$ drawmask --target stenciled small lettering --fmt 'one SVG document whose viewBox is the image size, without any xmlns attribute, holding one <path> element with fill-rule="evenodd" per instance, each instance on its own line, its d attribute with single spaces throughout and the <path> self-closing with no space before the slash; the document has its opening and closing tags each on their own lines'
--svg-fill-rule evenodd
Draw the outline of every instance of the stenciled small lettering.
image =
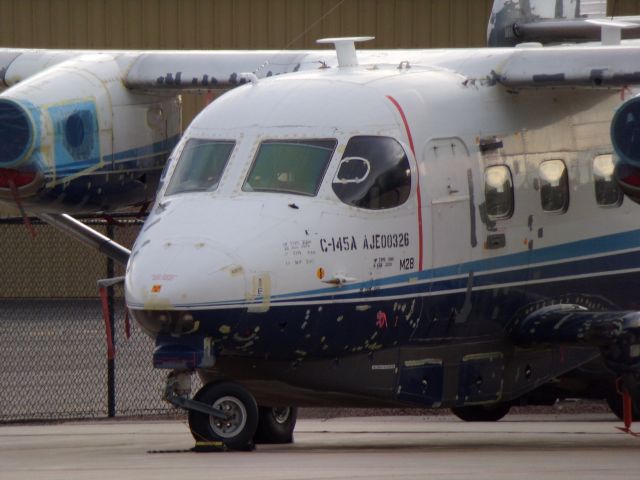
<svg viewBox="0 0 640 480">
<path fill-rule="evenodd" d="M 400 248 L 406 248 L 410 246 L 410 236 L 408 232 L 400 233 L 374 234 L 366 234 L 362 236 L 359 243 L 354 235 L 348 235 L 333 237 L 320 238 L 320 250 L 325 253 L 330 252 L 349 252 L 359 250 L 376 250 Z"/>
</svg>

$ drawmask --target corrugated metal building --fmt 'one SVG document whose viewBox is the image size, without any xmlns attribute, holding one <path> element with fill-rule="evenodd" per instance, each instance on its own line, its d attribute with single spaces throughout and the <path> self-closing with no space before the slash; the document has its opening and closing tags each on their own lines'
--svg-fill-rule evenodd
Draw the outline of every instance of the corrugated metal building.
<svg viewBox="0 0 640 480">
<path fill-rule="evenodd" d="M 263 48 L 313 48 L 315 39 L 328 36 L 364 34 L 377 36 L 373 48 L 483 45 L 486 26 L 491 0 L 1 0 L 0 5 L 0 41 L 2 45 L 52 47 L 196 49 Z"/>
<path fill-rule="evenodd" d="M 56 48 L 201 49 L 256 49 L 313 48 L 315 39 L 329 36 L 376 35 L 370 48 L 419 48 L 457 46 L 483 46 L 485 39 L 485 31 L 492 0 L 0 0 L 0 46 Z M 610 0 L 609 13 L 617 15 L 640 13 L 640 0 Z"/>
</svg>

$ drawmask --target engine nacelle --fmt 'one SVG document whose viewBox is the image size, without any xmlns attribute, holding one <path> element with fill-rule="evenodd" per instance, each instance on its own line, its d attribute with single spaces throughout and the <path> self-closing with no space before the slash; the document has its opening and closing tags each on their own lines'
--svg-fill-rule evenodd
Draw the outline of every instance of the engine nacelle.
<svg viewBox="0 0 640 480">
<path fill-rule="evenodd" d="M 611 138 L 614 149 L 618 157 L 614 173 L 616 181 L 625 195 L 635 202 L 640 204 L 640 96 L 636 96 L 625 102 L 615 113 L 611 125 Z"/>
<path fill-rule="evenodd" d="M 131 92 L 122 84 L 123 69 L 114 56 L 106 54 L 88 54 L 59 63 L 15 85 L 0 95 L 0 200 L 14 205 L 17 195 L 26 208 L 34 212 L 90 212 L 111 210 L 148 201 L 153 198 L 163 167 L 181 132 L 181 102 L 179 97 L 161 97 Z"/>
</svg>

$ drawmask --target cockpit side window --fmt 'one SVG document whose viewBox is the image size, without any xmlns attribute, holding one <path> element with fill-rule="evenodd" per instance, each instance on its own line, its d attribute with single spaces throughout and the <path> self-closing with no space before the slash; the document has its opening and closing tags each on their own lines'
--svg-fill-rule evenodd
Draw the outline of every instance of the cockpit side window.
<svg viewBox="0 0 640 480">
<path fill-rule="evenodd" d="M 235 144 L 235 141 L 227 141 L 200 139 L 189 139 L 183 149 L 165 194 L 170 195 L 187 192 L 213 191 L 217 189 L 225 167 L 229 159 Z"/>
<path fill-rule="evenodd" d="M 394 139 L 390 137 L 368 136 L 355 136 L 349 140 L 332 184 L 333 191 L 344 203 L 361 208 L 375 210 L 387 209 L 399 206 L 406 202 L 410 195 L 411 183 L 411 176 L 410 165 L 406 153 L 400 144 Z"/>
<path fill-rule="evenodd" d="M 278 192 L 312 196 L 316 195 L 337 144 L 337 139 L 313 139 L 311 140 L 266 140 L 260 146 L 253 165 L 243 186 L 243 191 Z"/>
</svg>

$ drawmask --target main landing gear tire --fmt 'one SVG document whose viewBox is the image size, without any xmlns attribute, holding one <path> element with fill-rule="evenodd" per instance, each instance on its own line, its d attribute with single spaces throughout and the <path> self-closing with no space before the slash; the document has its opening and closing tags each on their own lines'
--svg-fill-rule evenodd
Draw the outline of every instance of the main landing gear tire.
<svg viewBox="0 0 640 480">
<path fill-rule="evenodd" d="M 496 403 L 497 404 L 467 406 L 451 408 L 452 413 L 460 419 L 469 422 L 493 422 L 501 419 L 508 414 L 511 407 L 511 403 Z"/>
<path fill-rule="evenodd" d="M 201 388 L 195 396 L 194 400 L 205 403 L 227 414 L 227 420 L 220 420 L 204 413 L 190 410 L 188 417 L 190 430 L 196 442 L 221 442 L 228 448 L 234 450 L 253 450 L 253 439 L 258 423 L 258 409 L 255 399 L 245 388 L 234 382 L 224 382 L 208 384 Z"/>
<path fill-rule="evenodd" d="M 293 442 L 293 433 L 297 418 L 297 408 L 293 407 L 259 407 L 259 417 L 257 429 L 254 438 L 255 444 L 288 444 Z"/>
</svg>

